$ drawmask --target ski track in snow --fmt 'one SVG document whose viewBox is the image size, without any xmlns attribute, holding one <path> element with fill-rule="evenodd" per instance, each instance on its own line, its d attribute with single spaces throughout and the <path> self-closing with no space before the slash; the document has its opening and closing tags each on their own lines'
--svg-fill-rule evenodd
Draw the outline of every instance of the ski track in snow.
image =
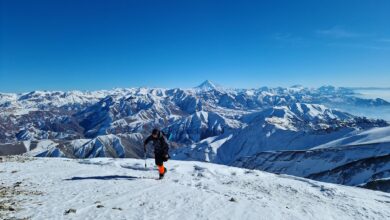
<svg viewBox="0 0 390 220">
<path fill-rule="evenodd" d="M 55 158 L 36 158 L 23 162 L 0 162 L 0 178 L 3 186 L 10 186 L 20 180 L 22 189 L 39 191 L 43 194 L 29 195 L 15 195 L 14 199 L 18 202 L 19 209 L 15 212 L 7 212 L 8 217 L 39 219 L 166 219 L 321 219 L 390 219 L 390 194 L 386 193 L 351 187 L 318 182 L 302 178 L 285 175 L 278 175 L 257 171 L 199 162 L 170 160 L 166 165 L 168 172 L 163 180 L 156 180 L 157 175 L 152 158 L 147 160 L 148 168 L 144 169 L 144 160 L 101 158 L 78 160 Z M 75 209 L 76 213 L 63 214 L 68 209 Z"/>
</svg>

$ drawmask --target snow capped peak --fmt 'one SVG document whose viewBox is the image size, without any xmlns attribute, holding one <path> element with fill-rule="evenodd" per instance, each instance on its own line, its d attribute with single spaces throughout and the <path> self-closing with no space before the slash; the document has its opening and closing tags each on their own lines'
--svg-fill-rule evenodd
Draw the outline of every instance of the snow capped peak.
<svg viewBox="0 0 390 220">
<path fill-rule="evenodd" d="M 217 89 L 217 87 L 214 83 L 209 80 L 207 80 L 205 81 L 198 86 L 194 88 L 196 89 L 204 91 L 207 91 Z"/>
</svg>

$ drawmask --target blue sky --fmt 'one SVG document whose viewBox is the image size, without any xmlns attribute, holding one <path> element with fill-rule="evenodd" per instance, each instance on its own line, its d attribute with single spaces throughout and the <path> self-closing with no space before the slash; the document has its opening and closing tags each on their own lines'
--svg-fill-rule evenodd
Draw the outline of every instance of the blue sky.
<svg viewBox="0 0 390 220">
<path fill-rule="evenodd" d="M 308 86 L 318 86 L 328 84 L 339 86 L 367 86 L 390 87 L 390 1 L 329 0 L 323 1 L 276 1 L 180 0 L 176 1 L 124 0 L 103 1 L 71 0 L 42 1 L 0 0 L 0 92 L 21 92 L 35 90 L 85 90 L 108 89 L 116 87 L 192 87 L 207 79 L 228 87 L 252 88 L 262 86 L 287 86 L 297 84 Z"/>
</svg>

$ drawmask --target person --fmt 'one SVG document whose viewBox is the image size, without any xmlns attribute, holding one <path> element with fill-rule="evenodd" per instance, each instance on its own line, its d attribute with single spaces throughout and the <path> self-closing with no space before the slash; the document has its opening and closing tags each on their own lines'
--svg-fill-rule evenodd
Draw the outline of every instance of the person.
<svg viewBox="0 0 390 220">
<path fill-rule="evenodd" d="M 162 179 L 167 171 L 167 169 L 165 168 L 163 163 L 167 161 L 169 158 L 169 153 L 168 155 L 169 147 L 166 138 L 163 133 L 158 129 L 154 128 L 151 135 L 145 139 L 144 144 L 144 151 L 146 154 L 146 148 L 147 144 L 151 141 L 153 142 L 155 158 L 155 163 L 158 168 L 159 174 L 159 179 Z"/>
</svg>

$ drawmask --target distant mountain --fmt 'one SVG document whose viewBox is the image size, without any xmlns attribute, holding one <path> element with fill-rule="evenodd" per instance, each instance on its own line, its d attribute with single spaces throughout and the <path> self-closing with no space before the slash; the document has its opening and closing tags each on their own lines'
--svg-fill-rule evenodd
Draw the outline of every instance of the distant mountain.
<svg viewBox="0 0 390 220">
<path fill-rule="evenodd" d="M 208 80 L 205 81 L 198 86 L 194 88 L 200 91 L 205 91 L 216 90 L 217 88 L 217 86 L 215 84 Z"/>
<path fill-rule="evenodd" d="M 367 129 L 373 127 L 379 127 L 388 126 L 387 122 L 380 120 L 371 120 L 350 115 L 336 110 L 332 110 L 320 105 L 296 103 L 290 106 L 273 107 L 259 112 L 244 115 L 239 120 L 246 125 L 241 128 L 231 133 L 230 137 L 226 139 L 226 135 L 219 136 L 208 142 L 201 142 L 190 147 L 179 150 L 176 156 L 179 159 L 187 159 L 205 160 L 205 158 L 214 158 L 209 162 L 215 162 L 225 164 L 233 164 L 238 158 L 251 156 L 264 151 L 287 150 L 303 150 L 312 148 L 335 140 L 357 131 Z"/>
</svg>

